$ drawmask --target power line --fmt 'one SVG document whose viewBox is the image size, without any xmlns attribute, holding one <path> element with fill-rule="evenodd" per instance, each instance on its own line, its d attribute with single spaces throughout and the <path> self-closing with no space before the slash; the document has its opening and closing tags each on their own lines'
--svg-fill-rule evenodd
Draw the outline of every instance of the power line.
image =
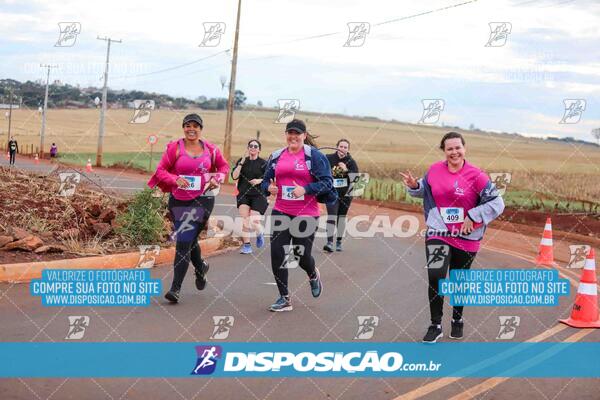
<svg viewBox="0 0 600 400">
<path fill-rule="evenodd" d="M 191 65 L 198 63 L 211 58 L 216 57 L 216 56 L 230 51 L 230 49 L 227 49 L 216 53 L 202 58 L 181 64 L 171 67 L 166 68 L 159 70 L 146 73 L 132 75 L 120 76 L 115 77 L 112 79 L 118 79 L 133 78 L 140 77 L 157 74 L 167 72 L 185 67 Z"/>
</svg>

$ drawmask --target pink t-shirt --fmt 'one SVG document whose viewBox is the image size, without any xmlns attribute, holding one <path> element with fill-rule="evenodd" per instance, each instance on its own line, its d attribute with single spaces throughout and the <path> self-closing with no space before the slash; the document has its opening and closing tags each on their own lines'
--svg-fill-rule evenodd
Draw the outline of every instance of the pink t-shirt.
<svg viewBox="0 0 600 400">
<path fill-rule="evenodd" d="M 282 152 L 276 165 L 275 174 L 275 178 L 278 189 L 277 198 L 275 202 L 274 209 L 286 214 L 296 216 L 320 216 L 320 211 L 316 197 L 317 196 L 305 194 L 303 199 L 293 199 L 289 194 L 294 187 L 294 182 L 301 186 L 304 186 L 315 181 L 306 165 L 305 154 L 302 150 L 295 154 L 291 154 L 287 149 Z"/>
<path fill-rule="evenodd" d="M 174 165 L 173 173 L 177 175 L 183 175 L 196 177 L 199 181 L 198 187 L 203 188 L 210 179 L 211 159 L 208 149 L 205 148 L 204 152 L 200 156 L 192 157 L 186 152 L 183 141 L 179 141 L 179 155 Z M 191 200 L 199 196 L 203 193 L 203 189 L 197 190 L 188 190 L 177 188 L 172 191 L 173 196 L 179 200 Z"/>
<path fill-rule="evenodd" d="M 436 204 L 442 215 L 449 215 L 448 219 L 452 220 L 452 214 L 458 215 L 461 211 L 465 219 L 468 215 L 468 211 L 476 206 L 478 201 L 479 195 L 488 183 L 489 179 L 485 173 L 465 160 L 463 167 L 458 172 L 450 172 L 446 161 L 441 161 L 436 163 L 431 166 L 427 174 L 427 181 L 431 188 L 433 197 Z M 459 249 L 470 252 L 475 252 L 479 251 L 480 245 L 480 241 L 465 240 L 457 237 L 431 236 L 431 239 L 439 239 L 452 246 Z M 446 226 L 449 232 L 453 232 L 460 231 L 463 222 L 456 223 L 446 222 Z M 474 222 L 475 229 L 483 224 Z"/>
</svg>

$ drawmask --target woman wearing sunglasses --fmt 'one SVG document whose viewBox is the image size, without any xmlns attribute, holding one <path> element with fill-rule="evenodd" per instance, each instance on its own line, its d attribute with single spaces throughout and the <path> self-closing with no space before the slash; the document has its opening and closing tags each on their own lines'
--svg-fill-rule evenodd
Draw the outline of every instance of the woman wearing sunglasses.
<svg viewBox="0 0 600 400">
<path fill-rule="evenodd" d="M 271 216 L 271 257 L 272 269 L 280 296 L 269 308 L 273 312 L 292 311 L 292 306 L 288 285 L 288 269 L 300 266 L 308 275 L 312 296 L 316 298 L 320 296 L 323 288 L 319 272 L 311 253 L 320 214 L 319 203 L 334 203 L 337 199 L 337 193 L 333 187 L 333 182 L 328 160 L 315 146 L 313 138 L 307 131 L 304 121 L 295 119 L 287 124 L 285 134 L 287 146 L 274 152 L 269 158 L 261 186 L 263 193 L 275 195 L 276 199 Z"/>
<path fill-rule="evenodd" d="M 264 245 L 264 237 L 263 228 L 260 221 L 260 216 L 252 213 L 252 211 L 264 215 L 268 206 L 268 200 L 260 190 L 260 185 L 266 169 L 266 160 L 259 157 L 261 148 L 261 144 L 257 139 L 253 139 L 248 142 L 246 153 L 243 157 L 238 160 L 231 174 L 232 178 L 238 181 L 237 185 L 238 193 L 236 200 L 239 213 L 243 220 L 242 234 L 243 244 L 240 253 L 245 254 L 252 254 L 252 247 L 250 241 L 250 232 L 256 233 L 256 247 L 261 249 Z"/>
</svg>

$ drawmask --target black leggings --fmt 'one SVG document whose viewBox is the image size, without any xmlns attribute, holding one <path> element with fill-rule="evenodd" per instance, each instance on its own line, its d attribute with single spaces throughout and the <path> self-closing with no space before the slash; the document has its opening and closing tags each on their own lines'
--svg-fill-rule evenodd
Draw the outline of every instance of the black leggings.
<svg viewBox="0 0 600 400">
<path fill-rule="evenodd" d="M 10 165 L 14 165 L 15 164 L 16 152 L 17 151 L 9 151 L 9 163 Z"/>
<path fill-rule="evenodd" d="M 180 290 L 190 262 L 191 261 L 197 271 L 202 265 L 201 251 L 198 241 L 199 234 L 203 230 L 214 207 L 215 198 L 211 196 L 200 196 L 194 199 L 188 201 L 178 200 L 171 195 L 169 199 L 168 205 L 175 228 L 176 236 L 176 252 L 174 262 L 174 275 L 171 290 Z"/>
<path fill-rule="evenodd" d="M 438 287 L 440 279 L 446 278 L 449 269 L 469 269 L 476 256 L 477 252 L 469 252 L 461 250 L 447 244 L 441 240 L 437 239 L 428 239 L 426 242 L 426 256 L 428 264 L 427 266 L 429 285 L 428 291 L 431 319 L 431 324 L 441 324 L 443 313 L 443 296 L 438 295 Z M 463 306 L 453 306 L 453 320 L 461 320 L 463 313 Z"/>
<path fill-rule="evenodd" d="M 327 204 L 328 219 L 327 220 L 327 230 L 328 242 L 333 242 L 334 235 L 336 224 L 337 226 L 337 241 L 341 241 L 345 234 L 346 222 L 346 217 L 352 201 L 352 197 L 348 196 L 340 196 L 339 199 L 331 205 Z"/>
<path fill-rule="evenodd" d="M 310 279 L 315 278 L 316 274 L 315 265 L 315 261 L 311 254 L 314 238 L 318 223 L 318 217 L 302 216 L 292 216 L 273 210 L 271 216 L 271 259 L 272 269 L 280 295 L 285 296 L 289 296 L 288 287 L 288 270 L 298 264 L 307 273 Z M 297 230 L 302 235 L 297 235 Z"/>
</svg>

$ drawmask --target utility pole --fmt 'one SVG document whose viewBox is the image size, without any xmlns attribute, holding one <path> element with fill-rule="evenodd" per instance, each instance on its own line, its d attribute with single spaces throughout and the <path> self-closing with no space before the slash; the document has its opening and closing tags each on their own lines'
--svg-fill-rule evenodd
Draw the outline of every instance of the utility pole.
<svg viewBox="0 0 600 400">
<path fill-rule="evenodd" d="M 230 82 L 229 87 L 229 94 L 227 106 L 226 126 L 224 142 L 224 157 L 229 163 L 231 155 L 232 130 L 233 122 L 233 115 L 236 77 L 237 59 L 238 49 L 239 31 L 241 8 L 241 0 L 238 0 L 238 7 L 237 18 L 232 61 Z"/>
<path fill-rule="evenodd" d="M 40 136 L 40 153 L 39 157 L 43 159 L 44 151 L 44 140 L 46 123 L 46 119 L 47 107 L 48 97 L 49 77 L 51 68 L 57 68 L 57 66 L 55 65 L 40 64 L 40 68 L 47 68 L 47 78 L 46 82 L 44 102 L 42 116 L 42 122 Z"/>
<path fill-rule="evenodd" d="M 107 37 L 101 38 L 102 37 L 97 37 L 98 40 L 103 40 L 108 42 L 107 48 L 106 63 L 104 77 L 104 82 L 102 96 L 102 101 L 100 117 L 99 125 L 98 148 L 97 146 L 96 165 L 97 167 L 101 167 L 102 165 L 103 141 L 104 133 L 104 128 L 105 116 L 107 104 L 107 85 L 109 65 L 109 59 L 111 43 L 113 42 L 117 43 L 121 43 L 121 40 L 115 40 Z"/>
<path fill-rule="evenodd" d="M 7 144 L 10 139 L 11 135 L 11 130 L 12 112 L 12 108 L 13 94 L 13 90 L 11 87 L 9 90 L 10 95 L 9 98 L 9 116 L 8 129 L 8 133 Z"/>
</svg>

